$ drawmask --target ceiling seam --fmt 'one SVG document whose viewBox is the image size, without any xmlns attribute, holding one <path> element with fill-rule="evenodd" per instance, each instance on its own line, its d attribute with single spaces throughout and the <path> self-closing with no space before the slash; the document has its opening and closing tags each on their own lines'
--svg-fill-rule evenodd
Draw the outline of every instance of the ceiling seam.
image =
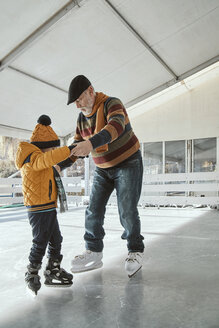
<svg viewBox="0 0 219 328">
<path fill-rule="evenodd" d="M 105 2 L 108 6 L 119 19 L 128 29 L 143 45 L 152 55 L 173 77 L 176 81 L 178 80 L 178 76 L 175 73 L 164 61 L 150 46 L 141 36 L 133 27 L 122 15 L 110 2 L 109 0 L 104 0 Z"/>
<path fill-rule="evenodd" d="M 45 33 L 64 16 L 76 6 L 80 7 L 80 3 L 86 0 L 71 0 L 54 14 L 46 21 L 27 37 L 22 41 L 13 49 L 5 56 L 0 60 L 0 72 L 5 68 L 20 55 L 27 49 L 40 37 Z"/>
<path fill-rule="evenodd" d="M 217 6 L 200 17 L 199 17 L 195 20 L 188 24 L 180 28 L 174 32 L 161 39 L 154 43 L 153 44 L 152 46 L 154 47 L 167 40 L 168 40 L 177 34 L 181 32 L 186 30 L 188 27 L 192 26 L 207 16 L 213 12 L 218 9 L 218 6 Z"/>
<path fill-rule="evenodd" d="M 0 123 L 0 127 L 9 129 L 21 131 L 25 132 L 32 133 L 32 131 L 27 129 L 20 128 L 12 126 L 1 124 Z"/>
<path fill-rule="evenodd" d="M 175 84 L 196 73 L 219 61 L 219 55 L 218 55 L 197 66 L 194 68 L 178 76 L 178 80 L 172 79 L 155 88 L 136 98 L 132 100 L 125 104 L 126 107 L 128 108 L 138 103 L 139 102 L 144 100 L 154 95 L 155 94 L 160 92 Z"/>
<path fill-rule="evenodd" d="M 7 68 L 19 73 L 32 79 L 44 84 L 46 84 L 46 85 L 56 89 L 60 91 L 66 93 L 64 94 L 68 93 L 68 91 L 64 89 L 63 89 L 60 87 L 51 83 L 39 78 L 33 75 L 16 68 L 12 66 L 8 66 Z"/>
</svg>

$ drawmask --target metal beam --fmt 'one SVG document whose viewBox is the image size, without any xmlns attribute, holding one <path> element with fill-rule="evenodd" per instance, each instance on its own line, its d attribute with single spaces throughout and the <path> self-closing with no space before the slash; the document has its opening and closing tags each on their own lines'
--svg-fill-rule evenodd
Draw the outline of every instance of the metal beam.
<svg viewBox="0 0 219 328">
<path fill-rule="evenodd" d="M 218 61 L 219 61 L 219 55 L 216 56 L 199 65 L 184 73 L 179 76 L 179 81 L 182 80 L 183 80 L 188 77 L 206 68 L 211 65 L 212 65 Z"/>
<path fill-rule="evenodd" d="M 105 2 L 113 12 L 119 19 L 129 30 L 142 44 L 153 56 L 174 78 L 176 80 L 178 80 L 178 77 L 174 72 L 163 60 L 149 45 L 131 25 L 118 11 L 110 2 L 109 0 L 104 0 Z"/>
<path fill-rule="evenodd" d="M 45 33 L 47 32 L 49 28 L 50 28 L 65 15 L 75 7 L 77 6 L 80 7 L 79 3 L 80 3 L 85 0 L 71 0 L 44 23 L 25 39 L 12 50 L 3 58 L 1 59 L 0 64 L 0 71 L 1 71 L 11 63 L 22 53 L 26 50 L 40 37 Z"/>
<path fill-rule="evenodd" d="M 139 102 L 144 100 L 158 93 L 179 82 L 174 79 L 171 80 L 153 89 L 138 97 L 132 100 L 125 104 L 125 107 L 128 108 L 138 103 Z"/>
<path fill-rule="evenodd" d="M 176 81 L 176 79 L 172 79 L 169 81 L 155 88 L 136 98 L 125 104 L 125 105 L 127 108 L 132 106 L 138 103 L 139 102 L 144 100 L 154 95 L 155 94 L 160 92 L 175 84 L 196 73 L 219 61 L 219 55 L 215 57 L 214 57 L 207 61 L 188 71 L 180 75 Z"/>
<path fill-rule="evenodd" d="M 48 86 L 49 86 L 58 90 L 65 93 L 66 95 L 68 92 L 68 91 L 61 88 L 51 83 L 41 79 L 35 76 L 23 71 L 12 66 L 8 66 L 8 69 L 10 69 L 16 72 L 18 72 L 18 73 L 26 76 L 37 81 L 47 85 Z"/>
<path fill-rule="evenodd" d="M 12 131 L 16 130 L 20 132 L 24 132 L 31 133 L 33 132 L 30 130 L 16 127 L 2 124 L 0 124 L 0 128 L 5 128 L 10 130 L 14 130 Z"/>
</svg>

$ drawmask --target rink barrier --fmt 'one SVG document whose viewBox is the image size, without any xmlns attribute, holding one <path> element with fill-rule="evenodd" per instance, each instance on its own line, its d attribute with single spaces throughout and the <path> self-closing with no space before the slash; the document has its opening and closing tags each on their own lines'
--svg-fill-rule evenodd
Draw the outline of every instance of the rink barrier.
<svg viewBox="0 0 219 328">
<path fill-rule="evenodd" d="M 202 172 L 200 173 L 182 173 L 166 174 L 144 175 L 143 180 L 142 191 L 139 203 L 142 207 L 149 206 L 184 206 L 191 205 L 216 206 L 218 209 L 219 203 L 219 172 Z M 22 182 L 21 178 L 0 178 L 0 205 L 19 204 L 23 203 L 22 190 Z M 81 177 L 63 177 L 62 179 L 67 195 L 68 203 L 77 205 L 81 203 L 87 203 L 89 198 L 88 196 L 84 196 L 84 190 L 82 186 L 82 181 Z M 117 203 L 115 190 L 107 203 L 113 205 Z"/>
<path fill-rule="evenodd" d="M 150 205 L 159 206 L 163 205 L 166 206 L 170 205 L 183 206 L 190 205 L 219 206 L 219 172 L 195 172 L 193 173 L 180 173 L 168 174 L 144 175 L 142 188 L 142 192 L 140 200 L 140 204 L 144 206 Z"/>
<path fill-rule="evenodd" d="M 189 205 L 196 206 L 200 205 L 205 206 L 216 206 L 218 209 L 219 201 L 219 172 L 199 172 L 197 173 L 184 173 L 164 174 L 144 175 L 143 180 L 141 198 L 140 196 L 139 205 L 144 206 L 185 206 Z M 108 204 L 116 204 L 117 202 L 115 190 L 109 200 Z"/>
<path fill-rule="evenodd" d="M 4 205 L 21 204 L 23 203 L 22 188 L 22 179 L 20 178 L 0 178 L 0 205 Z M 81 182 L 81 177 L 63 177 L 62 180 L 66 192 L 68 203 L 69 204 L 73 204 L 77 205 L 81 203 L 83 198 L 82 197 L 83 190 Z"/>
</svg>

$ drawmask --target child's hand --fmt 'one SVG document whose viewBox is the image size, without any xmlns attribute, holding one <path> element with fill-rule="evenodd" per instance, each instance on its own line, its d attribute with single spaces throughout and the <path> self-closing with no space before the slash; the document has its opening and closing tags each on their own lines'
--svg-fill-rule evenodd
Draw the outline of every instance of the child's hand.
<svg viewBox="0 0 219 328">
<path fill-rule="evenodd" d="M 75 146 L 71 151 L 71 155 L 78 156 L 78 157 L 81 156 L 87 156 L 93 148 L 91 142 L 89 140 L 85 140 L 87 141 L 84 141 L 74 144 Z"/>
<path fill-rule="evenodd" d="M 74 145 L 72 145 L 73 147 L 70 152 L 70 153 L 69 157 L 73 156 L 77 157 L 73 154 L 73 151 L 76 146 Z"/>
</svg>

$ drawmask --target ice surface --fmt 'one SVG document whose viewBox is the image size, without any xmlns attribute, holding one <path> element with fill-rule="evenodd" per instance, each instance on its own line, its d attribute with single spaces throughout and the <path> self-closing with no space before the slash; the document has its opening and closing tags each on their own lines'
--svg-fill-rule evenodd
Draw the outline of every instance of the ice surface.
<svg viewBox="0 0 219 328">
<path fill-rule="evenodd" d="M 201 209 L 175 209 L 139 208 L 146 248 L 143 269 L 129 280 L 124 269 L 124 263 L 127 253 L 125 241 L 121 240 L 123 230 L 119 221 L 117 207 L 108 207 L 105 215 L 104 264 L 103 268 L 85 273 L 75 274 L 73 287 L 66 289 L 45 288 L 44 284 L 35 299 L 27 294 L 24 279 L 28 256 L 31 245 L 31 230 L 28 222 L 25 208 L 5 209 L 0 209 L 0 227 L 1 231 L 0 246 L 1 267 L 0 294 L 1 303 L 0 310 L 0 328 L 51 328 L 71 327 L 78 328 L 112 328 L 116 327 L 123 328 L 134 327 L 147 328 L 219 328 L 219 212 L 215 210 Z M 58 214 L 63 239 L 63 267 L 69 271 L 71 259 L 84 250 L 83 236 L 84 232 L 84 207 L 71 207 L 67 213 Z M 45 268 L 46 258 L 43 264 Z M 42 283 L 43 277 L 41 268 Z"/>
</svg>

